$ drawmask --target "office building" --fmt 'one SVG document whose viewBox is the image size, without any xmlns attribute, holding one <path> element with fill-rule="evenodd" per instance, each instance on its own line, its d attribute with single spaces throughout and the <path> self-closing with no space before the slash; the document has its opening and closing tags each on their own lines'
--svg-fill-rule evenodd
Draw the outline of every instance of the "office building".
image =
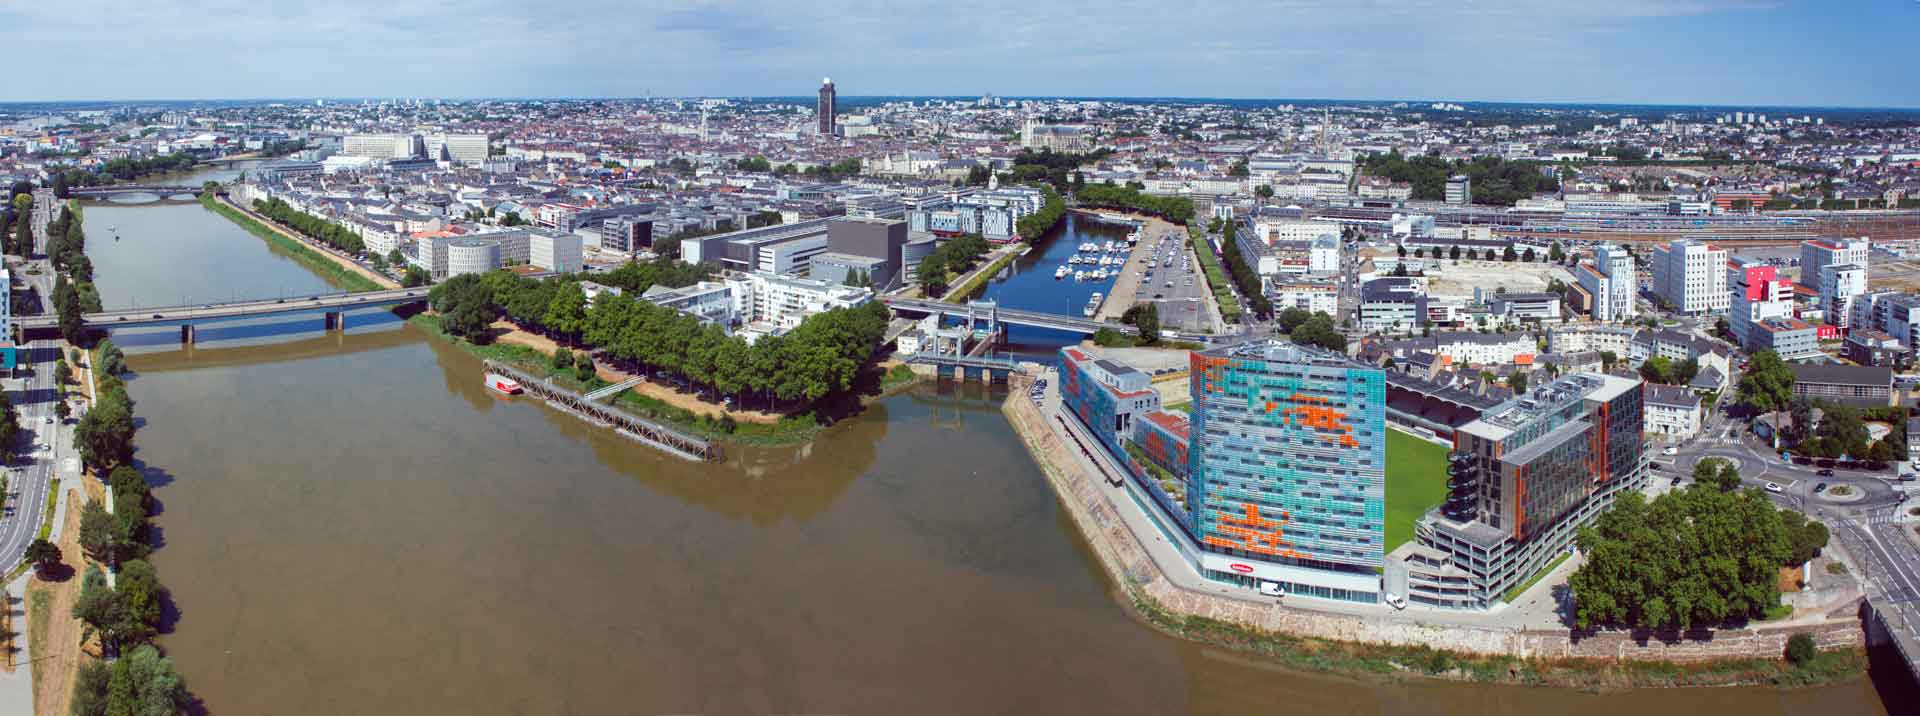
<svg viewBox="0 0 1920 716">
<path fill-rule="evenodd" d="M 1912 353 L 1909 347 L 1887 333 L 1864 326 L 1856 326 L 1848 331 L 1843 350 L 1843 357 L 1859 365 L 1868 366 L 1884 366 L 1904 370 L 1912 367 Z"/>
<path fill-rule="evenodd" d="M 1382 370 L 1331 352 L 1271 338 L 1195 352 L 1190 356 L 1192 401 L 1187 494 L 1188 521 L 1201 547 L 1201 570 L 1207 578 L 1249 587 L 1267 581 L 1292 594 L 1371 603 L 1377 601 L 1384 553 L 1386 379 Z"/>
<path fill-rule="evenodd" d="M 1578 373 L 1530 390 L 1486 410 L 1479 418 L 1456 429 L 1448 471 L 1449 494 L 1441 506 L 1429 511 L 1415 526 L 1416 541 L 1397 548 L 1387 561 L 1384 589 L 1414 602 L 1443 607 L 1485 609 L 1569 547 L 1578 530 L 1611 504 L 1620 491 L 1643 488 L 1648 474 L 1643 441 L 1644 411 L 1640 380 L 1594 373 Z"/>
<path fill-rule="evenodd" d="M 577 272 L 583 269 L 583 238 L 577 234 L 561 232 L 549 229 L 537 229 L 528 232 L 529 264 L 545 270 L 566 273 Z"/>
<path fill-rule="evenodd" d="M 1472 200 L 1471 193 L 1470 178 L 1464 175 L 1455 175 L 1448 178 L 1445 185 L 1445 203 L 1455 205 L 1470 205 Z"/>
<path fill-rule="evenodd" d="M 418 139 L 414 134 L 350 134 L 342 137 L 341 156 L 358 157 L 383 160 L 399 158 L 411 158 L 424 154 L 424 148 L 417 145 Z"/>
<path fill-rule="evenodd" d="M 817 116 L 817 133 L 824 137 L 830 137 L 836 135 L 836 87 L 830 78 L 825 78 L 817 94 L 816 112 Z"/>
<path fill-rule="evenodd" d="M 484 273 L 497 269 L 502 265 L 501 260 L 500 243 L 493 240 L 474 238 L 454 238 L 445 241 L 446 269 L 446 278 L 471 273 Z"/>
<path fill-rule="evenodd" d="M 1777 278 L 1775 267 L 1762 265 L 1750 265 L 1742 258 L 1728 265 L 1730 304 L 1727 313 L 1729 329 L 1741 346 L 1751 351 L 1760 350 L 1761 344 L 1777 342 L 1764 325 L 1768 322 L 1792 318 L 1794 289 L 1790 283 Z"/>
<path fill-rule="evenodd" d="M 1797 364 L 1789 366 L 1795 377 L 1792 389 L 1793 396 L 1829 401 L 1859 407 L 1881 407 L 1893 404 L 1893 369 L 1883 366 L 1854 366 L 1827 364 Z"/>
<path fill-rule="evenodd" d="M 1673 311 L 1690 315 L 1724 314 L 1729 306 L 1726 277 L 1727 252 L 1709 244 L 1691 240 L 1676 240 L 1669 244 L 1654 247 L 1651 261 L 1653 272 L 1652 286 L 1656 296 Z"/>
<path fill-rule="evenodd" d="M 1840 264 L 1853 264 L 1864 266 L 1868 265 L 1871 249 L 1871 241 L 1863 237 L 1858 239 L 1813 239 L 1801 243 L 1800 284 L 1818 292 L 1822 290 L 1823 269 L 1828 266 Z"/>
<path fill-rule="evenodd" d="M 476 167 L 485 163 L 489 156 L 490 143 L 486 134 L 443 134 L 424 135 L 423 142 L 426 156 L 437 161 L 448 161 L 465 166 Z"/>
<path fill-rule="evenodd" d="M 715 263 L 725 269 L 742 272 L 759 272 L 799 276 L 806 273 L 814 256 L 828 251 L 830 243 L 829 232 L 831 219 L 822 218 L 792 223 L 779 224 L 681 241 L 681 258 L 688 263 Z"/>
</svg>

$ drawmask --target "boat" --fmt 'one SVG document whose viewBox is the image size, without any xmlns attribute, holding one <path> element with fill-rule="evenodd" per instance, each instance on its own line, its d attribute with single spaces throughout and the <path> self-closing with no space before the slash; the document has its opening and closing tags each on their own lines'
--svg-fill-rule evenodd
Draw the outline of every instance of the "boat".
<svg viewBox="0 0 1920 716">
<path fill-rule="evenodd" d="M 488 372 L 485 376 L 486 386 L 490 389 L 505 395 L 519 395 L 523 390 L 522 385 L 516 380 L 494 373 Z"/>
<path fill-rule="evenodd" d="M 1057 268 L 1054 276 L 1056 280 L 1060 279 L 1068 275 L 1069 269 L 1063 265 Z"/>
</svg>

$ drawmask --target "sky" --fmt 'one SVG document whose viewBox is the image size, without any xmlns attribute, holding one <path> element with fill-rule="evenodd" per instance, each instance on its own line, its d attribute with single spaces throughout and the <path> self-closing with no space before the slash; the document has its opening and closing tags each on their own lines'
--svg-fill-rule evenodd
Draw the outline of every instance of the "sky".
<svg viewBox="0 0 1920 716">
<path fill-rule="evenodd" d="M 710 0 L 329 0 L 57 0 L 0 0 L 0 50 L 9 66 L 0 101 L 361 97 L 807 96 L 829 75 L 844 95 L 1123 96 L 1918 107 L 1920 0 L 1830 0 L 1822 2 L 1731 0 L 1269 0 L 1263 2 L 1135 0 L 791 0 L 776 3 Z"/>
</svg>

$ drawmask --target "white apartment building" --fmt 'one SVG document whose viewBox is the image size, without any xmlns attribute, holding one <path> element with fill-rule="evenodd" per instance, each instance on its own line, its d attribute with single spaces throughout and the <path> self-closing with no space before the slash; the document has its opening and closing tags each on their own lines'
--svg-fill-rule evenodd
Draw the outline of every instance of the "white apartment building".
<svg viewBox="0 0 1920 716">
<path fill-rule="evenodd" d="M 1634 259 L 1624 248 L 1610 244 L 1604 244 L 1594 249 L 1595 259 L 1594 269 L 1604 278 L 1607 289 L 1605 302 L 1600 301 L 1596 292 L 1595 319 L 1603 321 L 1625 321 L 1636 317 L 1636 300 L 1637 286 Z"/>
<path fill-rule="evenodd" d="M 1674 439 L 1685 439 L 1698 433 L 1701 426 L 1701 399 L 1683 387 L 1648 384 L 1645 391 L 1643 416 L 1646 434 L 1665 436 Z"/>
<path fill-rule="evenodd" d="M 1728 253 L 1724 250 L 1702 242 L 1691 240 L 1677 240 L 1666 246 L 1655 246 L 1652 257 L 1653 277 L 1652 284 L 1656 295 L 1673 311 L 1690 315 L 1707 315 L 1727 312 L 1730 303 L 1725 272 Z"/>
<path fill-rule="evenodd" d="M 1333 285 L 1328 283 L 1289 281 L 1276 281 L 1268 288 L 1268 297 L 1276 313 L 1291 308 L 1299 308 L 1312 312 L 1324 312 L 1331 316 L 1337 315 L 1338 289 Z"/>
<path fill-rule="evenodd" d="M 1828 322 L 1845 329 L 1850 326 L 1850 317 L 1855 299 L 1867 291 L 1868 267 L 1863 263 L 1828 264 L 1820 268 L 1819 304 L 1826 312 Z"/>
<path fill-rule="evenodd" d="M 871 289 L 850 287 L 824 281 L 784 276 L 764 271 L 730 274 L 723 280 L 732 292 L 733 314 L 743 325 L 742 332 L 750 342 L 764 335 L 777 335 L 798 326 L 809 315 L 833 309 L 863 305 L 874 298 Z"/>
<path fill-rule="evenodd" d="M 1506 335 L 1470 332 L 1445 332 L 1434 335 L 1435 344 L 1433 350 L 1435 354 L 1448 356 L 1459 364 L 1486 365 L 1513 363 L 1519 355 L 1532 355 L 1538 350 L 1535 340 L 1530 333 L 1518 333 Z"/>
<path fill-rule="evenodd" d="M 1800 278 L 1799 283 L 1825 295 L 1822 289 L 1823 269 L 1828 266 L 1842 264 L 1868 265 L 1871 248 L 1871 241 L 1864 237 L 1857 239 L 1815 239 L 1801 243 Z"/>
<path fill-rule="evenodd" d="M 1767 320 L 1789 318 L 1792 314 L 1793 285 L 1789 282 L 1777 280 L 1762 280 L 1760 286 L 1749 286 L 1746 272 L 1730 270 L 1734 282 L 1730 287 L 1730 303 L 1727 313 L 1729 329 L 1742 346 L 1751 350 L 1758 350 L 1762 336 L 1756 330 Z"/>
</svg>

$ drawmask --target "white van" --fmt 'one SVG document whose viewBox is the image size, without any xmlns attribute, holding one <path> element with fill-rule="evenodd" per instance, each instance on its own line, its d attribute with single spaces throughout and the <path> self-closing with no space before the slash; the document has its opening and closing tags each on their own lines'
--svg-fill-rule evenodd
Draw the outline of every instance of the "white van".
<svg viewBox="0 0 1920 716">
<path fill-rule="evenodd" d="M 1278 598 L 1286 596 L 1284 592 L 1279 584 L 1274 582 L 1262 580 L 1260 583 L 1259 588 L 1261 594 Z"/>
</svg>

